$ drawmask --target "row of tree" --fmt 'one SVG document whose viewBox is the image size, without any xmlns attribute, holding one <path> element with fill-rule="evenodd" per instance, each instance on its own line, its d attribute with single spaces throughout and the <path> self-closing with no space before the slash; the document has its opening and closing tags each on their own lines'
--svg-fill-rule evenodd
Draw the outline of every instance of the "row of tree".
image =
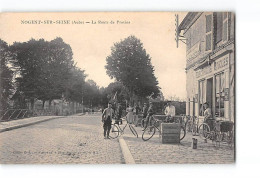
<svg viewBox="0 0 260 179">
<path fill-rule="evenodd" d="M 10 46 L 2 40 L 0 40 L 1 56 L 1 109 L 5 109 L 8 108 L 8 102 L 10 97 L 19 99 L 19 102 L 13 107 L 20 108 L 25 108 L 28 101 L 31 102 L 31 106 L 34 106 L 35 99 L 42 100 L 44 105 L 45 101 L 49 101 L 50 104 L 53 99 L 59 99 L 63 98 L 69 101 L 81 102 L 83 95 L 88 96 L 96 94 L 98 89 L 94 82 L 90 81 L 86 82 L 85 79 L 87 75 L 82 70 L 77 67 L 73 59 L 73 53 L 70 45 L 65 43 L 61 38 L 57 38 L 51 41 L 47 41 L 43 39 L 38 40 L 32 39 L 27 42 L 19 43 L 21 42 L 16 42 Z"/>
<path fill-rule="evenodd" d="M 110 84 L 105 88 L 101 88 L 92 80 L 85 81 L 87 76 L 84 71 L 77 67 L 73 58 L 73 53 L 70 45 L 65 43 L 62 38 L 57 38 L 53 40 L 49 41 L 42 39 L 37 40 L 33 39 L 26 42 L 16 42 L 9 46 L 2 40 L 0 40 L 1 56 L 1 75 L 0 87 L 1 93 L 1 109 L 7 109 L 10 97 L 21 100 L 13 107 L 20 108 L 24 108 L 29 101 L 32 107 L 36 99 L 43 100 L 43 107 L 46 100 L 50 102 L 55 99 L 63 99 L 70 101 L 81 103 L 83 101 L 85 105 L 97 106 L 104 105 L 116 95 L 118 101 L 128 101 L 133 102 L 134 99 L 144 99 L 150 96 L 156 97 L 160 94 L 160 90 L 158 86 L 158 82 L 154 74 L 154 68 L 151 63 L 151 58 L 146 52 L 140 40 L 133 36 L 131 36 L 114 44 L 111 50 L 111 54 L 106 59 L 107 64 L 105 67 L 107 74 L 116 81 Z"/>
</svg>

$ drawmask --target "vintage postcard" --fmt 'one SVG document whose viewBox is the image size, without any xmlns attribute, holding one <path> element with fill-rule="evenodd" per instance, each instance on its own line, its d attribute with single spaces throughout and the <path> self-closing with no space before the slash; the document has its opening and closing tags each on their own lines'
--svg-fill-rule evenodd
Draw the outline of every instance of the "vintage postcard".
<svg viewBox="0 0 260 179">
<path fill-rule="evenodd" d="M 53 13 L 0 13 L 0 57 L 1 61 L 0 78 L 0 164 L 229 164 L 235 162 L 235 12 L 193 12 L 107 12 Z"/>
</svg>

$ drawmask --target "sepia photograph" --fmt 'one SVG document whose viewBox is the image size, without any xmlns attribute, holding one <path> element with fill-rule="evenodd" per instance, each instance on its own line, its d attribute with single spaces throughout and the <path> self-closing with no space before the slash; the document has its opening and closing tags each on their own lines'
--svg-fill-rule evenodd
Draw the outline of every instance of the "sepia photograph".
<svg viewBox="0 0 260 179">
<path fill-rule="evenodd" d="M 236 158 L 236 50 L 235 27 L 236 13 L 232 11 L 164 11 L 160 12 L 0 12 L 0 142 L 0 164 L 6 164 L 236 164 Z"/>
</svg>

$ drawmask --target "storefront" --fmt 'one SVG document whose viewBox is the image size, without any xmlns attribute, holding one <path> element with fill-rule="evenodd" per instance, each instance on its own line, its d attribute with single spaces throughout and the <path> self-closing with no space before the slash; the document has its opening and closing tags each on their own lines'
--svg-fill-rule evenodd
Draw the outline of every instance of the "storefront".
<svg viewBox="0 0 260 179">
<path fill-rule="evenodd" d="M 204 108 L 203 104 L 207 102 L 212 111 L 213 119 L 234 121 L 235 107 L 235 66 L 234 21 L 234 15 L 231 13 L 200 13 L 192 12 L 187 14 L 180 26 L 178 31 L 183 31 L 187 43 L 186 60 L 186 89 L 187 93 L 186 112 L 187 115 L 196 116 L 203 120 L 204 117 Z M 212 18 L 209 21 L 208 17 Z M 211 31 L 210 38 L 208 38 Z"/>
<path fill-rule="evenodd" d="M 194 69 L 196 74 L 196 78 L 198 86 L 197 89 L 198 93 L 195 96 L 195 105 L 197 105 L 198 112 L 199 116 L 203 116 L 203 105 L 206 101 L 212 110 L 213 116 L 215 118 L 223 120 L 228 120 L 230 119 L 229 91 L 230 87 L 229 82 L 229 67 L 230 53 L 226 54 L 216 58 L 213 63 L 205 65 L 207 66 L 202 65 Z"/>
</svg>

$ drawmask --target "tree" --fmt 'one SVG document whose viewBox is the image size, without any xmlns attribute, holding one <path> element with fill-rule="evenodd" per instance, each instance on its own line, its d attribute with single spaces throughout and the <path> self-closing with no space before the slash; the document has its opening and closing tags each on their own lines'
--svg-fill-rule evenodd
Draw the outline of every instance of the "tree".
<svg viewBox="0 0 260 179">
<path fill-rule="evenodd" d="M 154 97 L 158 96 L 159 92 L 158 82 L 154 74 L 154 68 L 151 63 L 151 59 L 149 55 L 143 47 L 141 41 L 134 36 L 130 36 L 120 42 L 115 43 L 111 50 L 111 54 L 106 58 L 107 64 L 105 67 L 107 71 L 106 71 L 110 78 L 114 78 L 125 86 L 129 92 L 130 98 L 130 102 L 132 99 L 134 94 L 142 97 L 146 97 L 154 93 Z"/>
<path fill-rule="evenodd" d="M 12 58 L 12 55 L 9 50 L 7 43 L 0 39 L 0 109 L 3 110 L 7 109 L 9 107 L 8 104 L 9 98 L 12 93 L 13 86 L 12 79 L 13 75 L 13 71 L 8 68 L 7 64 L 9 63 L 11 58 Z"/>
<path fill-rule="evenodd" d="M 128 101 L 129 99 L 129 95 L 127 90 L 123 85 L 121 82 L 116 81 L 111 83 L 105 88 L 104 93 L 108 100 L 109 100 L 113 99 L 116 94 L 116 97 L 118 102 L 122 102 L 127 99 Z"/>
<path fill-rule="evenodd" d="M 99 92 L 99 87 L 96 83 L 96 82 L 90 79 L 86 82 L 85 86 L 84 97 L 84 104 L 92 107 L 94 106 L 98 106 L 101 102 L 102 101 L 102 97 L 100 91 Z"/>
<path fill-rule="evenodd" d="M 69 101 L 74 101 L 81 102 L 84 94 L 85 88 L 86 90 L 85 79 L 87 75 L 84 74 L 84 70 L 82 70 L 76 67 L 76 65 L 75 64 L 71 70 L 70 69 L 69 75 L 70 73 L 69 79 L 68 79 L 66 88 L 65 93 L 65 98 Z"/>
<path fill-rule="evenodd" d="M 15 42 L 11 47 L 12 52 L 14 53 L 16 57 L 13 61 L 14 65 L 19 68 L 20 74 L 19 85 L 18 89 L 22 91 L 26 97 L 26 98 L 31 100 L 32 106 L 35 98 L 39 99 L 43 101 L 43 105 L 46 100 L 49 100 L 49 102 L 56 98 L 60 98 L 63 92 L 65 92 L 68 87 L 68 83 L 70 75 L 70 72 L 73 67 L 73 55 L 71 47 L 67 44 L 60 38 L 57 38 L 49 42 L 42 39 L 38 40 L 32 39 L 30 41 L 21 43 Z"/>
</svg>

